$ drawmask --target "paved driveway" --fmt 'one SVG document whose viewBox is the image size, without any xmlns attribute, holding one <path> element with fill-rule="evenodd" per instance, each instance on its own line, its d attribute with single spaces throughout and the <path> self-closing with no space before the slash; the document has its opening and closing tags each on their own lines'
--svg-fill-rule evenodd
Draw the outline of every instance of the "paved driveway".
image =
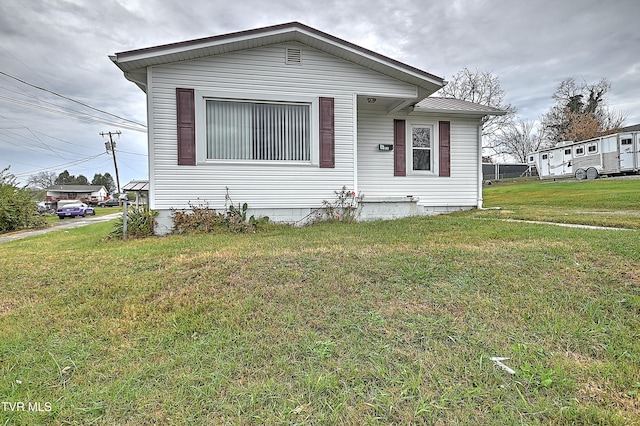
<svg viewBox="0 0 640 426">
<path fill-rule="evenodd" d="M 0 243 L 17 240 L 58 230 L 75 228 L 95 223 L 108 221 L 116 218 L 122 215 L 122 212 L 118 212 L 102 216 L 81 218 L 83 217 L 65 219 L 54 223 L 49 227 L 44 229 L 21 231 L 8 234 L 0 237 Z"/>
</svg>

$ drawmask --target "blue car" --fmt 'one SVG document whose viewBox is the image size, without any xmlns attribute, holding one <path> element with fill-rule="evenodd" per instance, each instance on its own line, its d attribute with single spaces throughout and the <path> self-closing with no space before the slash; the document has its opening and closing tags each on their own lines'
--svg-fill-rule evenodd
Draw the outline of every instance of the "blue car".
<svg viewBox="0 0 640 426">
<path fill-rule="evenodd" d="M 58 208 L 56 213 L 61 220 L 67 217 L 75 217 L 80 216 L 84 217 L 87 215 L 95 215 L 95 209 L 92 207 L 84 203 L 78 202 L 79 203 L 67 204 Z"/>
</svg>

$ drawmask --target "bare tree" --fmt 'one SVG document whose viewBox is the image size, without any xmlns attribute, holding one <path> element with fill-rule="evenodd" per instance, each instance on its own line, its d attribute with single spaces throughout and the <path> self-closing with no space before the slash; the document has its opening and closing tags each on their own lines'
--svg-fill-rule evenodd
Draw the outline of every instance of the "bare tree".
<svg viewBox="0 0 640 426">
<path fill-rule="evenodd" d="M 10 165 L 0 170 L 0 185 L 4 185 L 13 187 L 17 187 L 17 181 L 16 176 L 9 172 L 11 166 Z"/>
<path fill-rule="evenodd" d="M 512 123 L 495 136 L 492 140 L 490 148 L 497 153 L 507 154 L 513 157 L 518 161 L 522 163 L 526 163 L 528 154 L 539 150 L 545 147 L 548 143 L 543 131 L 540 129 L 535 121 L 526 121 L 521 120 Z"/>
<path fill-rule="evenodd" d="M 515 116 L 516 110 L 515 106 L 504 102 L 505 93 L 501 86 L 499 79 L 490 72 L 477 70 L 473 72 L 466 67 L 450 78 L 446 85 L 436 93 L 436 96 L 448 97 L 467 101 L 493 107 L 507 112 L 507 114 L 500 116 L 493 116 L 486 121 L 483 127 L 483 136 L 493 136 L 501 129 L 507 127 L 512 124 Z"/>
<path fill-rule="evenodd" d="M 606 105 L 606 96 L 612 85 L 604 78 L 598 82 L 590 84 L 585 81 L 579 83 L 572 77 L 561 81 L 553 95 L 554 103 L 549 112 L 542 116 L 542 124 L 552 141 L 558 142 L 568 140 L 579 141 L 617 132 L 624 124 L 628 114 L 613 111 Z"/>
<path fill-rule="evenodd" d="M 28 188 L 37 189 L 45 189 L 49 187 L 54 185 L 57 177 L 57 173 L 50 171 L 43 171 L 29 177 L 27 181 Z"/>
</svg>

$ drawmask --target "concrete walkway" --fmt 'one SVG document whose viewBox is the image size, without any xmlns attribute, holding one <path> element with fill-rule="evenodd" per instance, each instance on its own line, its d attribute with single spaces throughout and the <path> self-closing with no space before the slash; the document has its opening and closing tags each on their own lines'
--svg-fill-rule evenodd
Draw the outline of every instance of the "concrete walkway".
<svg viewBox="0 0 640 426">
<path fill-rule="evenodd" d="M 123 212 L 118 212 L 102 216 L 98 216 L 71 218 L 66 219 L 53 223 L 50 227 L 36 230 L 19 231 L 1 236 L 0 237 L 0 243 L 12 241 L 25 238 L 32 236 L 41 235 L 46 233 L 63 229 L 70 229 L 88 225 L 95 223 L 103 222 L 111 220 L 121 216 Z"/>
<path fill-rule="evenodd" d="M 589 225 L 576 224 L 566 223 L 550 222 L 540 221 L 527 220 L 509 219 L 498 219 L 505 222 L 525 223 L 546 225 L 550 225 L 564 227 L 576 228 L 587 229 L 606 230 L 610 230 L 621 231 L 621 230 L 628 231 L 635 231 L 635 229 L 623 228 L 610 227 Z"/>
</svg>

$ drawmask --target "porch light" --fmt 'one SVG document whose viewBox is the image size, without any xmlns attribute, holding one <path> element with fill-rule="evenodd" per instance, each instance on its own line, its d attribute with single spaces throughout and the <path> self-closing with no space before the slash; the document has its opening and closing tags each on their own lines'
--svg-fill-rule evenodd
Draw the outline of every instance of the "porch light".
<svg viewBox="0 0 640 426">
<path fill-rule="evenodd" d="M 377 100 L 377 99 L 373 97 L 369 97 L 368 99 L 367 97 L 367 102 L 371 104 L 375 103 Z"/>
</svg>

